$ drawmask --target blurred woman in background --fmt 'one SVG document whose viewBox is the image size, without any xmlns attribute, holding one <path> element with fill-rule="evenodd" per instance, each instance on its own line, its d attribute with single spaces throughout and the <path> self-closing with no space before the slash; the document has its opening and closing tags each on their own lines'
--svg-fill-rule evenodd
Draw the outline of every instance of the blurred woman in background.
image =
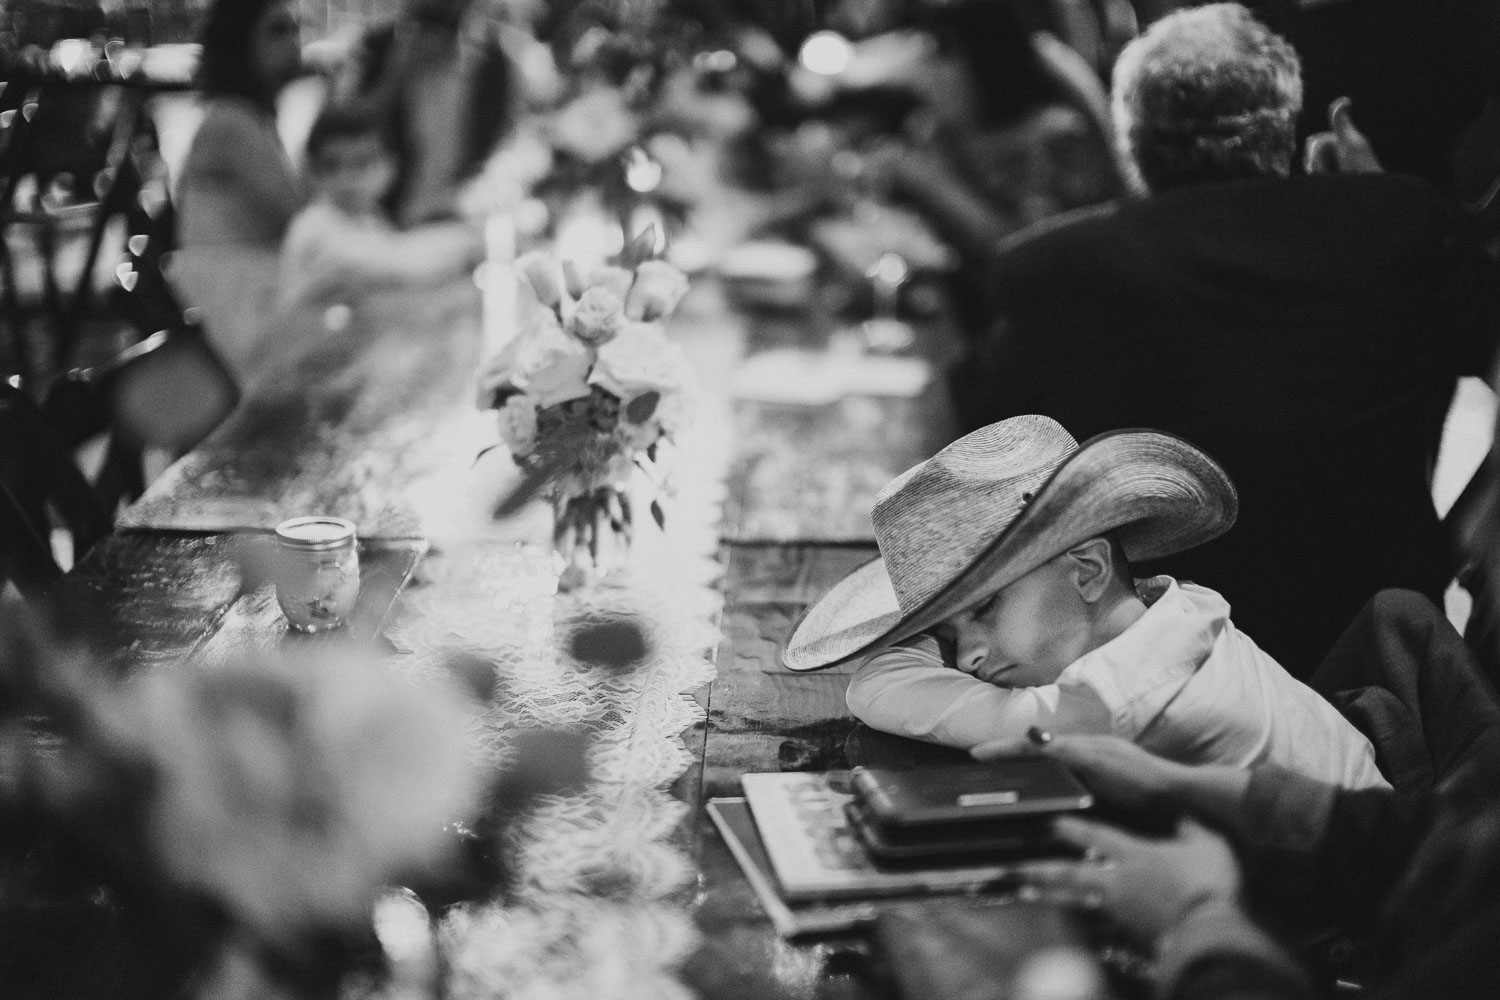
<svg viewBox="0 0 1500 1000">
<path fill-rule="evenodd" d="M 238 375 L 247 376 L 259 362 L 262 319 L 275 299 L 278 250 L 289 222 L 305 200 L 301 184 L 277 132 L 276 97 L 301 71 L 300 27 L 291 0 L 218 0 L 209 11 L 203 30 L 199 83 L 205 94 L 205 114 L 192 143 L 178 185 L 180 249 L 174 259 L 171 276 L 189 305 L 200 308 L 208 335 Z"/>
</svg>

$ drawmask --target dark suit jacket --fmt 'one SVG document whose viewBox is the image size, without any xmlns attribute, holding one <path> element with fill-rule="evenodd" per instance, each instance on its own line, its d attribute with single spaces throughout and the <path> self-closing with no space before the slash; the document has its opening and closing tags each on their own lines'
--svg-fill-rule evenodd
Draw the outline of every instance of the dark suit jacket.
<svg viewBox="0 0 1500 1000">
<path fill-rule="evenodd" d="M 1050 414 L 1080 439 L 1121 427 L 1152 427 L 1175 433 L 1203 447 L 1226 467 L 1241 493 L 1240 521 L 1225 537 L 1152 567 L 1217 588 L 1231 603 L 1236 623 L 1297 676 L 1306 677 L 1368 597 L 1384 587 L 1407 587 L 1440 601 L 1453 570 L 1429 495 L 1430 468 L 1457 375 L 1486 373 L 1500 318 L 1500 280 L 1487 258 L 1458 240 L 1445 202 L 1423 182 L 1391 175 L 1238 181 L 1194 186 L 1112 208 L 1018 241 L 1003 254 L 994 281 L 1003 316 L 955 373 L 955 400 L 966 428 L 1026 412 Z"/>
<path fill-rule="evenodd" d="M 1371 1000 L 1462 1000 L 1495 997 L 1500 979 L 1500 951 L 1493 946 L 1500 927 L 1500 708 L 1465 645 L 1436 607 L 1413 594 L 1390 590 L 1374 598 L 1347 629 L 1311 681 L 1316 689 L 1356 695 L 1355 705 L 1373 691 L 1387 695 L 1407 730 L 1391 740 L 1372 733 L 1381 767 L 1396 788 L 1336 789 L 1269 765 L 1256 768 L 1241 804 L 1241 858 L 1245 865 L 1245 903 L 1282 940 L 1308 941 L 1310 931 L 1333 926 L 1371 943 L 1365 977 Z M 1166 995 L 1167 1000 L 1287 1000 L 1311 996 L 1284 965 L 1225 949 L 1204 954 Z M 1391 749 L 1403 741 L 1413 741 L 1427 783 L 1404 780 Z"/>
</svg>

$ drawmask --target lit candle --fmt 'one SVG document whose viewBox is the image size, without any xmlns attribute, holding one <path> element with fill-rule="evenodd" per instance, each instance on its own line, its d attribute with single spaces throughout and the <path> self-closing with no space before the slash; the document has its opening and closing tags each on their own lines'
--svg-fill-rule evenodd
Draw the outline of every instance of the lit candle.
<svg viewBox="0 0 1500 1000">
<path fill-rule="evenodd" d="M 482 324 L 486 355 L 493 356 L 515 335 L 516 321 L 515 227 L 509 214 L 497 211 L 488 217 L 484 229 L 486 256 L 485 271 L 482 289 Z"/>
</svg>

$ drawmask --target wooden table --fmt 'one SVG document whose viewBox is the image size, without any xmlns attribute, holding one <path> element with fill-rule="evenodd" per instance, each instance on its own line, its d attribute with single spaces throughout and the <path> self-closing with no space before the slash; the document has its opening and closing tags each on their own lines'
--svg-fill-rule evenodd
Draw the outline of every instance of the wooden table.
<svg viewBox="0 0 1500 1000">
<path fill-rule="evenodd" d="M 315 511 L 356 521 L 371 574 L 360 627 L 376 633 L 428 541 L 435 553 L 476 545 L 502 546 L 537 533 L 538 523 L 496 523 L 489 512 L 517 478 L 508 461 L 474 459 L 493 427 L 473 407 L 473 382 L 481 352 L 473 291 L 451 288 L 421 296 L 375 300 L 358 308 L 345 331 L 329 332 L 314 315 L 284 329 L 287 363 L 250 388 L 240 409 L 199 448 L 172 467 L 123 518 L 120 532 L 93 550 L 65 582 L 71 594 L 96 600 L 120 670 L 158 669 L 186 653 L 278 641 L 284 634 L 267 589 L 244 585 L 236 551 L 286 517 Z M 711 281 L 703 281 L 673 324 L 703 379 L 704 415 L 730 457 L 730 496 L 720 551 L 724 599 L 714 681 L 696 693 L 706 717 L 684 736 L 692 763 L 673 790 L 691 809 L 676 838 L 700 874 L 677 900 L 692 910 L 703 940 L 681 975 L 705 997 L 877 996 L 882 988 L 840 969 L 838 958 L 857 942 L 792 947 L 778 940 L 700 809 L 708 797 L 734 793 L 745 771 L 822 769 L 847 766 L 860 740 L 843 702 L 848 669 L 796 675 L 779 666 L 779 650 L 800 610 L 844 574 L 875 555 L 866 512 L 875 488 L 946 441 L 945 409 L 939 385 L 914 399 L 847 399 L 812 407 L 733 400 L 733 373 L 748 355 L 789 344 L 814 352 L 825 347 L 838 324 L 824 315 L 752 317 L 729 309 Z M 786 488 L 737 499 L 734 494 L 770 462 L 781 462 Z M 939 323 L 925 331 L 924 350 L 943 358 L 953 347 Z M 771 538 L 745 529 L 756 522 L 781 525 Z"/>
<path fill-rule="evenodd" d="M 502 462 L 474 465 L 484 434 L 484 416 L 468 406 L 481 348 L 477 331 L 477 296 L 472 287 L 454 286 L 416 295 L 375 299 L 357 309 L 348 329 L 327 331 L 321 314 L 284 316 L 276 334 L 285 349 L 285 363 L 246 390 L 245 400 L 229 420 L 188 456 L 176 463 L 120 519 L 117 533 L 102 542 L 64 579 L 64 603 L 97 608 L 95 626 L 121 671 L 147 669 L 192 655 L 230 655 L 235 649 L 301 639 L 287 632 L 269 585 L 245 570 L 279 521 L 309 512 L 353 519 L 361 540 L 362 590 L 353 624 L 358 635 L 379 635 L 398 595 L 433 539 L 467 533 L 472 523 L 492 541 L 506 534 L 488 515 L 488 505 L 518 480 L 514 471 Z"/>
</svg>

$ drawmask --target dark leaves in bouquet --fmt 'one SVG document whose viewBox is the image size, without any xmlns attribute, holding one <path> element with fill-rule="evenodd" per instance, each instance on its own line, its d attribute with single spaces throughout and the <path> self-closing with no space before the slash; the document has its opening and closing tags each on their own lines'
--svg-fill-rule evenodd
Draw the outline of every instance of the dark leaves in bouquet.
<svg viewBox="0 0 1500 1000">
<path fill-rule="evenodd" d="M 602 438 L 612 433 L 618 425 L 621 411 L 620 400 L 612 394 L 596 386 L 588 397 L 563 402 L 538 411 L 537 449 L 532 455 L 518 461 L 526 473 L 521 483 L 497 504 L 494 515 L 501 518 L 515 515 L 535 499 L 564 472 L 570 468 L 587 467 L 591 462 L 602 461 L 597 454 L 603 446 Z"/>
<path fill-rule="evenodd" d="M 613 394 L 595 385 L 591 391 L 589 411 L 593 428 L 600 433 L 611 433 L 618 425 L 621 411 L 620 399 Z"/>
<path fill-rule="evenodd" d="M 648 391 L 630 401 L 625 407 L 626 418 L 633 424 L 643 424 L 650 419 L 655 412 L 660 402 L 661 397 L 659 392 L 653 391 Z"/>
<path fill-rule="evenodd" d="M 512 397 L 523 394 L 521 389 L 507 382 L 495 387 L 492 392 L 488 409 L 502 409 Z"/>
<path fill-rule="evenodd" d="M 650 511 L 659 528 L 665 531 L 665 513 L 659 501 L 653 500 L 650 505 Z"/>
<path fill-rule="evenodd" d="M 618 255 L 611 259 L 612 264 L 633 271 L 641 264 L 657 257 L 656 249 L 659 237 L 657 228 L 653 223 L 635 235 Z"/>
<path fill-rule="evenodd" d="M 541 456 L 523 465 L 525 475 L 515 489 L 497 503 L 494 513 L 497 518 L 513 517 L 535 500 L 567 465 L 567 457 L 560 455 Z"/>
</svg>

